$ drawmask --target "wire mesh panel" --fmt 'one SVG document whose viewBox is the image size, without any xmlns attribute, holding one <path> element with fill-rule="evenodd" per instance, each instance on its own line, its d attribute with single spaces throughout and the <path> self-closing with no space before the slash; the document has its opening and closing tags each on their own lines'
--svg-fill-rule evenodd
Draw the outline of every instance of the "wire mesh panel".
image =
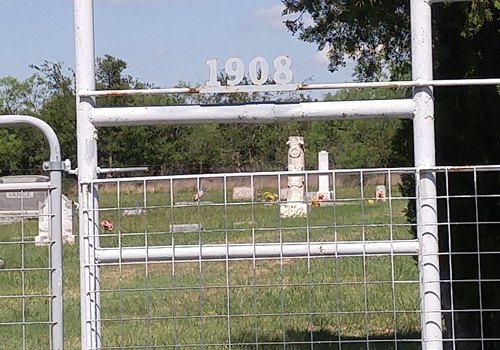
<svg viewBox="0 0 500 350">
<path fill-rule="evenodd" d="M 500 318 L 500 283 L 499 254 L 498 250 L 500 234 L 500 166 L 490 166 L 488 167 L 468 167 L 447 169 L 438 175 L 438 198 L 440 222 L 441 284 L 443 303 L 443 314 L 446 345 L 454 349 L 500 349 L 500 330 L 497 323 Z"/>
<path fill-rule="evenodd" d="M 56 323 L 53 316 L 59 310 L 53 310 L 52 303 L 55 297 L 51 284 L 51 277 L 54 272 L 50 262 L 54 260 L 51 250 L 54 241 L 49 239 L 42 242 L 36 241 L 36 237 L 45 236 L 50 237 L 51 219 L 55 214 L 49 198 L 49 183 L 45 189 L 29 189 L 30 184 L 12 184 L 20 189 L 0 190 L 0 333 L 0 349 L 53 349 L 52 336 L 52 330 Z M 9 185 L 4 183 L 2 178 L 2 185 Z M 62 298 L 61 294 L 56 297 Z"/>
<path fill-rule="evenodd" d="M 100 324 L 99 338 L 103 349 L 122 348 L 201 348 L 268 349 L 395 348 L 416 349 L 421 347 L 419 282 L 417 258 L 418 244 L 413 233 L 415 224 L 408 223 L 405 215 L 408 205 L 415 206 L 415 196 L 403 196 L 400 189 L 402 175 L 415 181 L 414 170 L 302 172 L 307 215 L 286 217 L 282 207 L 292 204 L 286 198 L 288 173 L 233 174 L 98 180 L 92 183 L 99 196 L 99 208 L 93 217 L 99 217 L 99 243 L 94 252 L 95 260 L 85 267 L 99 270 L 96 290 L 85 291 L 100 300 L 95 320 L 89 317 L 83 322 Z M 318 176 L 326 176 L 330 184 L 328 193 L 318 193 Z"/>
</svg>

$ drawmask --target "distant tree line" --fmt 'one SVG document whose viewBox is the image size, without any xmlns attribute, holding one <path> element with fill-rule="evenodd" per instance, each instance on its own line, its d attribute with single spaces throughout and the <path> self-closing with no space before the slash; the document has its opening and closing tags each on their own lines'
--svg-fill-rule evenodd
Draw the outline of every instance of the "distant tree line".
<svg viewBox="0 0 500 350">
<path fill-rule="evenodd" d="M 218 124 L 116 127 L 100 128 L 98 132 L 99 167 L 149 166 L 149 174 L 175 174 L 285 170 L 287 165 L 287 149 L 286 142 L 289 136 L 304 136 L 306 146 L 306 164 L 309 169 L 317 169 L 317 152 L 327 150 L 337 167 L 376 167 L 394 165 L 392 143 L 398 129 L 403 125 L 399 120 L 351 120 L 347 121 L 298 122 L 260 124 Z M 54 128 L 60 140 L 63 156 L 71 160 L 76 167 L 76 123 L 74 77 L 71 70 L 65 70 L 62 63 L 46 62 L 39 66 L 32 66 L 34 74 L 23 82 L 13 77 L 0 78 L 0 114 L 25 114 L 41 118 Z M 238 93 L 217 95 L 160 95 L 105 97 L 97 97 L 97 107 L 178 105 L 195 104 L 238 104 L 252 102 L 292 102 L 311 101 L 312 97 L 302 94 Z M 41 134 L 28 128 L 14 129 L 0 129 L 0 174 L 40 173 L 42 162 L 48 159 L 47 145 Z M 155 87 L 126 74 L 127 62 L 121 59 L 106 55 L 96 60 L 96 84 L 98 89 L 134 89 Z M 324 96 L 325 100 L 391 98 L 408 96 L 409 90 L 344 90 Z M 179 86 L 188 85 L 180 82 Z"/>
</svg>

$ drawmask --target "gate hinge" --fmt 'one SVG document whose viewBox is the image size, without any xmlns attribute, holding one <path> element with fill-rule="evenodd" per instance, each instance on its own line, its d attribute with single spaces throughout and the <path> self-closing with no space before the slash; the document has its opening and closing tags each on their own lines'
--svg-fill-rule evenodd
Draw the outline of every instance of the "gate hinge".
<svg viewBox="0 0 500 350">
<path fill-rule="evenodd" d="M 48 171 L 62 171 L 69 172 L 71 169 L 71 161 L 68 159 L 65 160 L 60 162 L 53 162 L 49 161 L 43 162 L 43 170 Z"/>
</svg>

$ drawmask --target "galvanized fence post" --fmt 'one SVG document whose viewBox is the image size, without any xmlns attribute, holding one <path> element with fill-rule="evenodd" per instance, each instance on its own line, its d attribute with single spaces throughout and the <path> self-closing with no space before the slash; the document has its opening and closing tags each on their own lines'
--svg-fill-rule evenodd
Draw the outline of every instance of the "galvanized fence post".
<svg viewBox="0 0 500 350">
<path fill-rule="evenodd" d="M 80 207 L 79 212 L 79 230 L 80 234 L 79 241 L 80 246 L 81 316 L 85 321 L 81 323 L 81 349 L 100 348 L 100 305 L 99 282 L 99 268 L 95 262 L 94 253 L 95 249 L 98 244 L 97 224 L 98 220 L 97 213 L 98 204 L 95 191 L 91 188 L 90 182 L 96 178 L 97 170 L 97 132 L 90 120 L 89 112 L 95 105 L 95 98 L 88 96 L 80 96 L 79 91 L 91 90 L 95 89 L 94 64 L 95 57 L 94 42 L 93 9 L 93 0 L 74 0 L 75 36 L 75 65 L 77 98 L 76 96 L 77 124 L 78 185 Z"/>
<path fill-rule="evenodd" d="M 441 301 L 440 290 L 439 250 L 438 241 L 437 217 L 436 182 L 435 173 L 427 169 L 435 166 L 435 145 L 433 91 L 431 86 L 416 86 L 414 90 L 414 100 L 416 104 L 414 119 L 414 146 L 415 166 L 420 169 L 417 179 L 417 234 L 420 244 L 420 262 L 421 302 L 422 318 L 421 316 L 423 349 L 442 349 Z M 412 67 L 412 79 L 417 81 L 420 79 L 433 80 L 432 47 L 432 32 L 431 3 L 427 0 L 411 0 Z"/>
</svg>

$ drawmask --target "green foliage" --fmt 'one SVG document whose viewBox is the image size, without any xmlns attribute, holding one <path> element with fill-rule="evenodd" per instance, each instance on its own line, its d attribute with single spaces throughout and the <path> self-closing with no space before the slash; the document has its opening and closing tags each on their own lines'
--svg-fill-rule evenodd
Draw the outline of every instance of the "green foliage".
<svg viewBox="0 0 500 350">
<path fill-rule="evenodd" d="M 54 128 L 60 140 L 63 154 L 76 162 L 75 111 L 75 98 L 72 79 L 62 73 L 62 63 L 45 62 L 39 66 L 31 66 L 35 73 L 23 82 L 11 77 L 0 78 L 0 114 L 23 114 L 38 117 L 45 121 Z M 40 173 L 44 161 L 48 160 L 48 144 L 39 131 L 28 127 L 1 130 L 0 137 L 1 150 L 0 155 L 0 166 L 2 175 L 17 173 Z"/>
<path fill-rule="evenodd" d="M 396 119 L 392 120 L 378 119 L 371 119 L 369 120 L 351 120 L 326 122 L 328 125 L 328 136 L 334 141 L 332 152 L 335 156 L 336 162 L 340 168 L 351 167 L 359 168 L 368 167 L 382 167 L 398 165 L 394 158 L 393 144 L 398 132 L 403 127 L 403 121 Z M 334 95 L 327 95 L 325 100 L 362 100 L 408 98 L 411 92 L 407 89 L 350 89 L 348 90 L 341 90 Z"/>
<path fill-rule="evenodd" d="M 359 57 L 357 69 L 358 76 L 366 80 L 378 79 L 383 68 L 387 69 L 392 77 L 400 77 L 409 74 L 410 43 L 409 32 L 409 1 L 354 1 L 284 0 L 285 13 L 297 15 L 296 19 L 288 22 L 289 29 L 305 41 L 317 43 L 320 48 L 330 47 L 330 69 L 334 69 L 345 62 L 344 57 Z M 475 0 L 470 3 L 433 4 L 433 38 L 435 73 L 436 79 L 479 78 L 499 77 L 500 73 L 500 0 Z M 466 165 L 473 164 L 500 164 L 500 122 L 498 116 L 499 97 L 495 87 L 473 87 L 435 88 L 436 142 L 438 164 Z M 494 276 L 498 260 L 489 259 L 489 264 L 484 263 L 484 258 L 473 260 L 459 254 L 474 246 L 478 249 L 498 250 L 499 244 L 496 225 L 488 225 L 480 228 L 450 229 L 449 233 L 441 226 L 440 250 L 444 252 L 452 251 L 456 253 L 442 264 L 442 277 L 445 281 L 452 277 L 449 266 L 453 266 L 453 275 L 467 275 L 466 271 L 481 271 L 481 276 Z M 455 316 L 455 324 L 451 324 L 451 314 L 445 314 L 445 328 L 457 338 L 471 338 L 480 333 L 493 337 L 498 336 L 499 312 L 486 312 L 483 316 L 471 312 Z M 443 284 L 444 306 L 449 307 L 449 295 L 453 295 L 453 308 L 466 309 L 478 302 L 476 298 L 478 289 L 482 296 L 482 305 L 498 305 L 497 295 L 498 283 L 482 284 L 471 283 L 457 288 Z M 479 220 L 470 216 L 474 211 L 474 204 L 452 200 L 452 209 L 446 218 L 447 208 L 439 208 L 440 220 L 452 222 Z M 411 126 L 405 122 L 395 139 L 396 158 L 408 164 L 411 157 Z M 500 204 L 498 199 L 480 198 L 475 205 L 482 208 L 489 208 L 482 215 L 481 221 L 497 221 Z M 493 174 L 482 181 L 481 193 L 494 193 L 498 185 L 498 176 Z M 408 197 L 414 190 L 414 184 L 405 178 L 403 190 Z M 407 212 L 409 221 L 415 220 L 415 207 L 410 203 Z M 462 191 L 467 188 L 467 181 L 462 181 L 454 191 Z M 439 182 L 438 189 L 446 188 L 445 182 Z M 476 245 L 476 239 L 481 241 L 481 247 Z M 306 20 L 309 15 L 312 21 Z"/>
<path fill-rule="evenodd" d="M 8 76 L 6 77 L 0 78 L 0 114 L 30 114 L 37 110 L 38 102 L 34 92 L 35 88 L 35 76 L 32 76 L 24 81 L 20 81 L 14 77 Z"/>
<path fill-rule="evenodd" d="M 43 103 L 55 95 L 70 95 L 74 97 L 74 81 L 72 77 L 69 77 L 63 73 L 63 63 L 59 62 L 53 62 L 45 61 L 42 65 L 38 66 L 34 65 L 29 66 L 35 71 L 34 77 L 37 85 L 39 97 L 40 95 Z M 68 69 L 69 73 L 73 73 L 72 70 Z"/>
<path fill-rule="evenodd" d="M 409 6 L 410 2 L 406 0 L 388 1 L 377 0 L 363 1 L 309 0 L 283 0 L 285 7 L 284 13 L 296 17 L 285 24 L 293 34 L 297 34 L 301 40 L 316 43 L 319 49 L 328 48 L 328 55 L 330 59 L 329 70 L 334 71 L 340 66 L 345 66 L 347 58 L 357 60 L 356 72 L 358 76 L 368 80 L 380 78 L 386 66 L 398 67 L 390 71 L 393 75 L 407 70 L 409 66 L 410 50 Z"/>
<path fill-rule="evenodd" d="M 473 0 L 471 4 L 470 9 L 467 13 L 466 23 L 465 27 L 461 33 L 462 36 L 468 37 L 472 37 L 476 35 L 487 22 L 498 20 L 498 17 L 495 17 L 495 10 L 500 10 L 500 0 Z"/>
<path fill-rule="evenodd" d="M 30 128 L 11 128 L 0 130 L 0 175 L 6 175 L 21 172 L 32 167 L 39 158 L 39 148 L 43 141 L 41 134 Z M 0 78 L 0 114 L 11 114 L 37 115 L 39 102 L 39 96 L 36 90 L 36 77 L 32 76 L 24 81 L 19 81 L 15 78 L 11 77 Z"/>
<path fill-rule="evenodd" d="M 98 164 L 102 167 L 148 166 L 151 174 L 173 174 L 233 171 L 281 170 L 286 169 L 286 142 L 289 136 L 304 136 L 306 143 L 306 164 L 309 169 L 317 168 L 317 153 L 322 150 L 330 151 L 338 166 L 345 167 L 378 167 L 390 163 L 390 146 L 393 135 L 399 124 L 395 121 L 347 121 L 343 122 L 299 122 L 260 124 L 216 124 L 116 127 L 98 129 Z M 72 71 L 66 72 L 61 62 L 46 62 L 38 66 L 32 65 L 34 75 L 22 83 L 11 77 L 2 78 L 0 88 L 0 99 L 3 113 L 27 113 L 41 118 L 54 128 L 60 140 L 63 156 L 76 164 L 76 122 L 74 81 Z M 97 107 L 157 106 L 194 104 L 205 105 L 220 105 L 250 103 L 310 102 L 310 97 L 294 93 L 238 93 L 210 95 L 162 95 L 97 97 Z M 3 175 L 13 172 L 40 172 L 41 164 L 48 157 L 45 139 L 30 130 L 19 129 L 0 134 L 3 145 L 0 154 L 0 166 Z M 155 88 L 150 84 L 141 82 L 126 74 L 127 62 L 109 55 L 96 59 L 96 88 L 115 90 L 145 88 Z M 386 98 L 394 98 L 405 96 L 403 90 L 352 90 L 326 96 L 326 100 Z M 220 81 L 228 77 L 221 73 Z M 179 87 L 190 85 L 180 82 Z"/>
</svg>

